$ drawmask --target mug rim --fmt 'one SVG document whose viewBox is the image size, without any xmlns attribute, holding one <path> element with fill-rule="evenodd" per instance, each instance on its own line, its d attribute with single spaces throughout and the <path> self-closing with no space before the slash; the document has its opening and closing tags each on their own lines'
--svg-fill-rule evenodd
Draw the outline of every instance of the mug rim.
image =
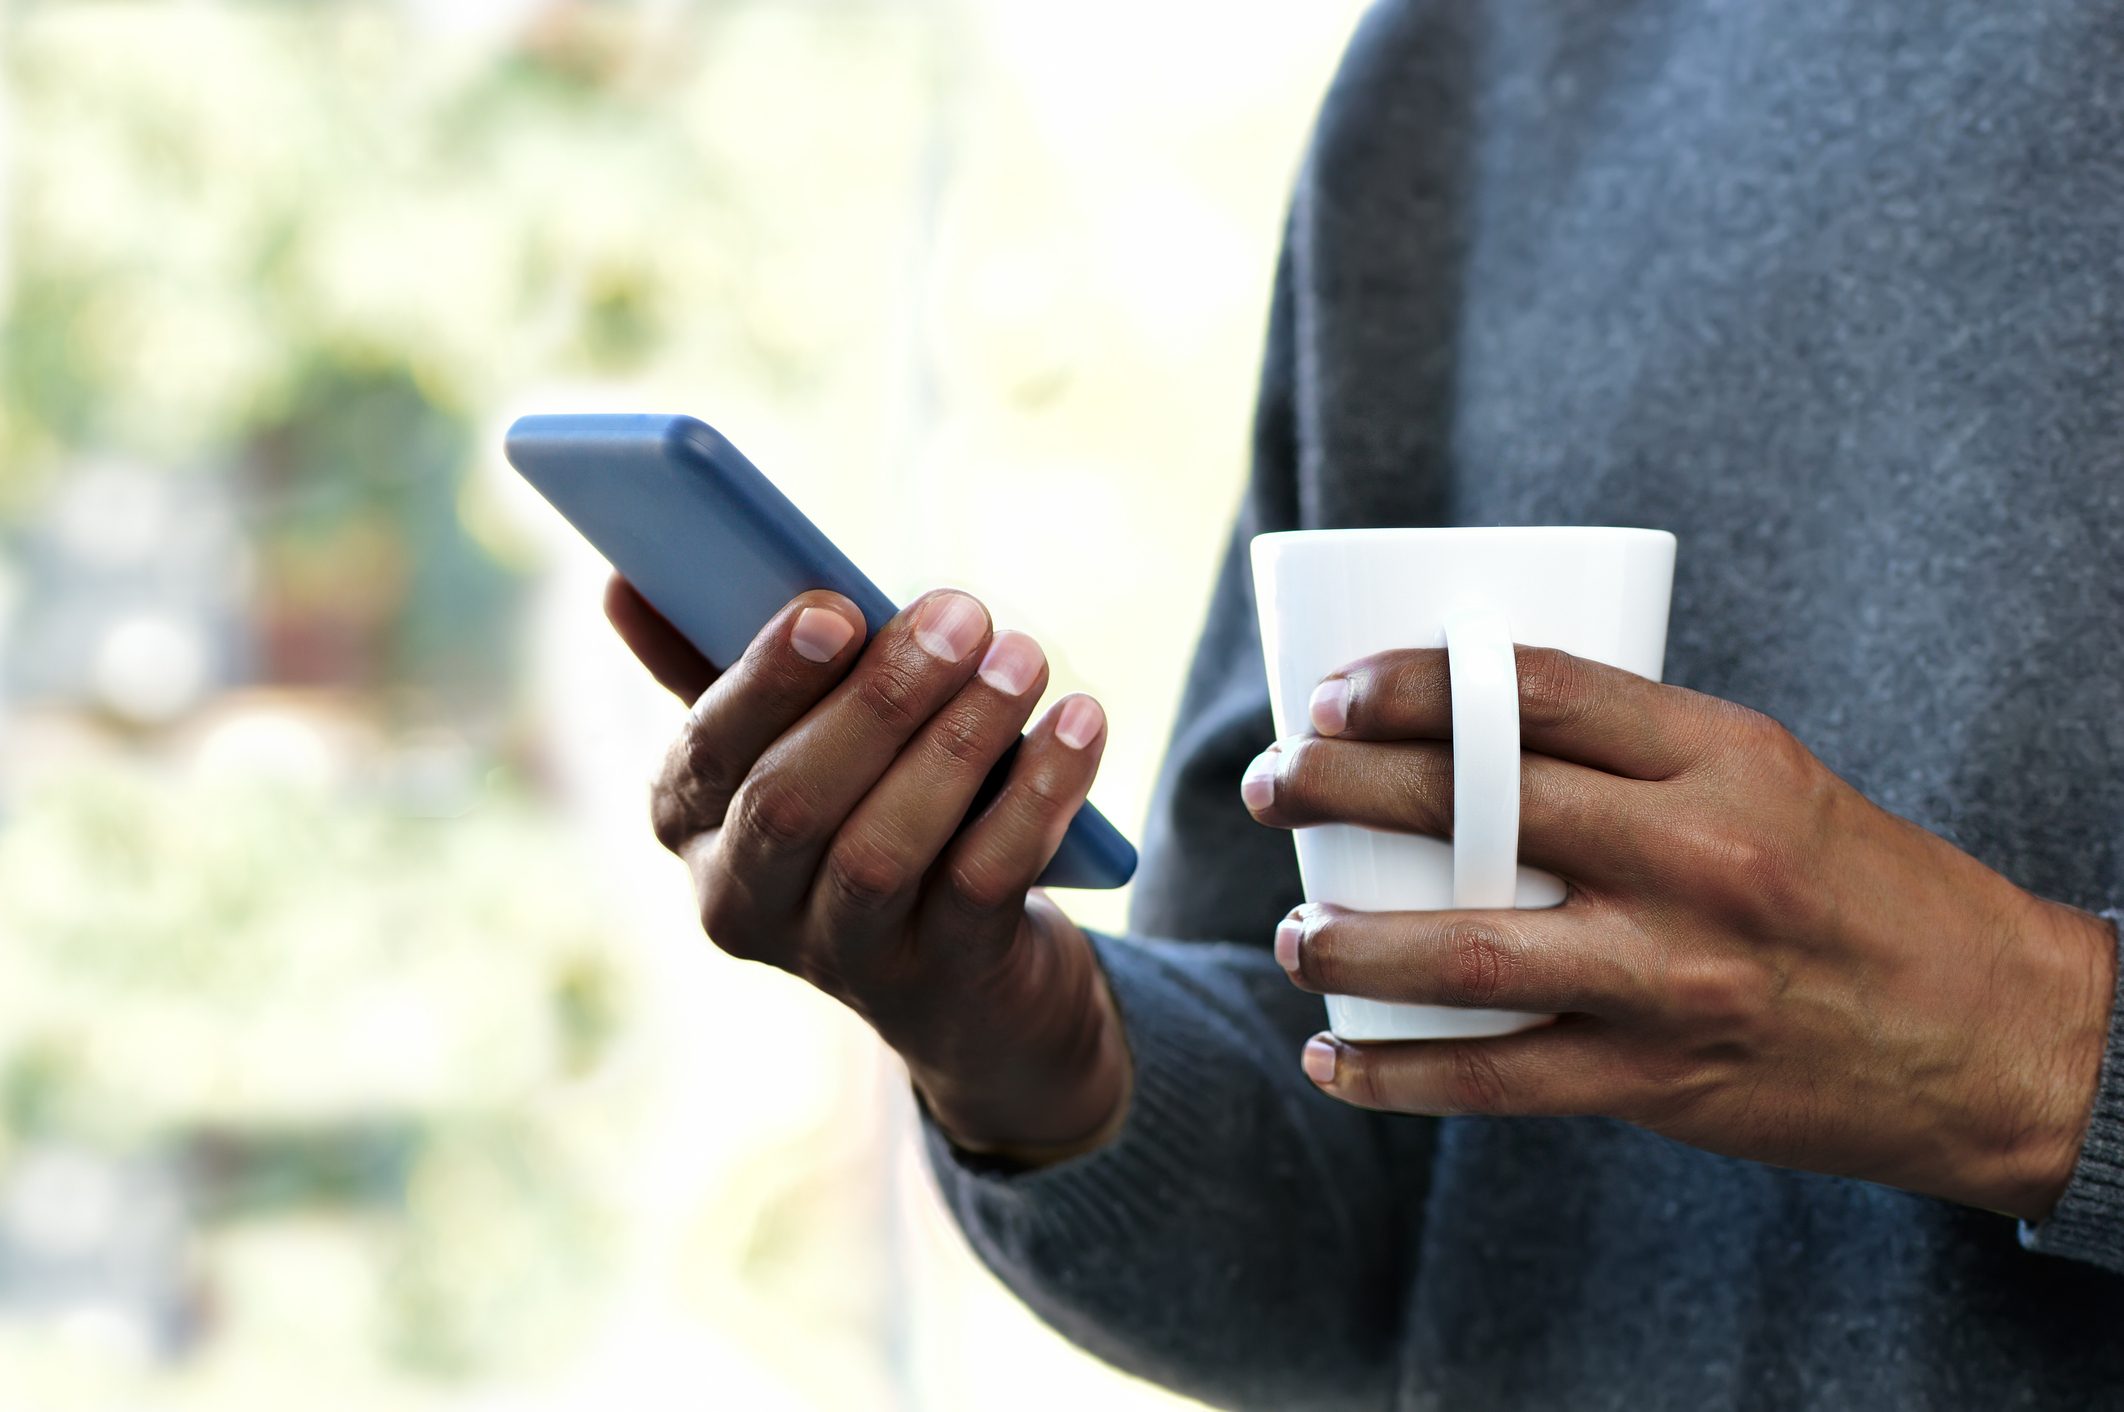
<svg viewBox="0 0 2124 1412">
<path fill-rule="evenodd" d="M 1672 531 L 1634 526 L 1539 525 L 1523 526 L 1490 526 L 1437 526 L 1314 528 L 1262 532 L 1252 537 L 1251 543 L 1268 542 L 1298 544 L 1330 540 L 1346 543 L 1359 540 L 1416 540 L 1446 538 L 1475 539 L 1494 537 L 1572 539 L 1620 538 L 1677 542 Z"/>
</svg>

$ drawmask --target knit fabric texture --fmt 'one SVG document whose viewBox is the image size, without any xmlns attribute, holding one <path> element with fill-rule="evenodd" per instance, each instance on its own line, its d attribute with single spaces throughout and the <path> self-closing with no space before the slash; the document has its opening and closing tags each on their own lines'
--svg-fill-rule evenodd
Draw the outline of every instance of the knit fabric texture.
<svg viewBox="0 0 2124 1412">
<path fill-rule="evenodd" d="M 2027 1408 L 2124 1406 L 2124 1037 L 2113 1036 L 2081 1162 L 2057 1213 L 2040 1227 L 1896 1190 L 1714 1156 L 1606 1119 L 1401 1118 L 1355 1110 L 1316 1093 L 1297 1067 L 1298 1046 L 1325 1018 L 1268 954 L 1274 923 L 1302 897 L 1290 837 L 1247 816 L 1237 781 L 1272 732 L 1244 544 L 1267 529 L 1390 525 L 1611 524 L 1669 528 L 1680 540 L 1665 679 L 1769 712 L 1873 801 L 1932 830 L 2036 894 L 2100 912 L 2124 901 L 2124 9 L 2094 0 L 1576 0 L 1410 3 L 1370 11 L 1326 98 L 1296 187 L 1272 300 L 1249 476 L 1154 800 L 1128 934 L 1096 937 L 1134 1052 L 1136 1099 L 1119 1139 L 1088 1157 L 1014 1176 L 925 1139 L 942 1191 L 980 1256 L 1047 1321 L 1111 1362 L 1219 1405 L 1268 1408 Z"/>
</svg>

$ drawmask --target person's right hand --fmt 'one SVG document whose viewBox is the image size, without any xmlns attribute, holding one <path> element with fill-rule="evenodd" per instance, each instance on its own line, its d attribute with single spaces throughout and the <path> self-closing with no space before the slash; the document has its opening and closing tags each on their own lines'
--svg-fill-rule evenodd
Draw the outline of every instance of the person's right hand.
<svg viewBox="0 0 2124 1412">
<path fill-rule="evenodd" d="M 848 598 L 820 590 L 793 599 L 761 630 L 738 663 L 720 674 L 617 575 L 606 591 L 605 612 L 620 636 L 663 685 L 695 704 L 652 791 L 655 836 L 690 866 L 704 930 L 726 953 L 784 968 L 852 1007 L 901 1055 L 932 1116 L 959 1147 L 1035 1164 L 1093 1149 L 1118 1129 L 1127 1101 L 1129 1062 L 1119 1022 L 1088 938 L 1043 893 L 1031 889 L 1088 791 L 1105 741 L 1104 714 L 1088 695 L 1063 697 L 1028 734 L 1001 790 L 967 821 L 977 788 L 1022 729 L 1048 678 L 1044 654 L 1026 634 L 992 630 L 982 604 L 950 590 L 918 598 L 862 647 L 863 618 Z"/>
</svg>

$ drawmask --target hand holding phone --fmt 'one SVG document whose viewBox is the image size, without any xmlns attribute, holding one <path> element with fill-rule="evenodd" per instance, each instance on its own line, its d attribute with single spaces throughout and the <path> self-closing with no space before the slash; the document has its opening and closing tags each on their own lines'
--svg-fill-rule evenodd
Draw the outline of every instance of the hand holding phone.
<svg viewBox="0 0 2124 1412">
<path fill-rule="evenodd" d="M 804 593 L 778 611 L 730 669 L 720 673 L 617 575 L 607 589 L 606 614 L 631 649 L 669 689 L 696 703 L 655 784 L 652 813 L 657 838 L 690 865 L 705 931 L 722 950 L 793 972 L 852 1007 L 901 1055 L 937 1122 L 963 1147 L 1038 1165 L 1099 1146 L 1118 1125 L 1126 1107 L 1129 1064 L 1119 1021 L 1087 937 L 1032 884 L 1089 789 L 1106 736 L 1103 711 L 1084 694 L 1062 697 L 1017 745 L 992 799 L 965 818 L 994 765 L 1012 749 L 1048 678 L 1044 654 L 1027 634 L 994 630 L 979 601 L 951 590 L 924 595 L 863 644 L 862 617 L 850 599 L 824 589 Z"/>
<path fill-rule="evenodd" d="M 1119 1020 L 1088 938 L 1034 884 L 1117 887 L 1133 871 L 1135 851 L 1085 800 L 1106 738 L 1103 712 L 1087 695 L 1064 696 L 1020 739 L 1048 678 L 1045 656 L 1026 634 L 993 629 L 984 606 L 963 592 L 931 592 L 901 612 L 725 438 L 693 418 L 647 416 L 524 417 L 508 433 L 509 460 L 615 564 L 605 608 L 616 629 L 660 681 L 695 707 L 660 772 L 651 807 L 657 837 L 690 867 L 704 929 L 723 950 L 795 973 L 857 1010 L 900 1055 L 939 1125 L 961 1146 L 1037 1164 L 1090 1149 L 1115 1131 L 1126 1109 L 1130 1067 Z"/>
</svg>

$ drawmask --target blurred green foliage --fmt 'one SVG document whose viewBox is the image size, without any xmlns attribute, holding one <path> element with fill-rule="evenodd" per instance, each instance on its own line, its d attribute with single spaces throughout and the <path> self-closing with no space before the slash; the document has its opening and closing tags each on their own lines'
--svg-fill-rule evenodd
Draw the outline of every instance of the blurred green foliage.
<svg viewBox="0 0 2124 1412">
<path fill-rule="evenodd" d="M 573 857 L 563 832 L 518 792 L 501 788 L 463 819 L 411 818 L 384 799 L 251 778 L 148 781 L 130 770 L 86 769 L 53 776 L 24 798 L 0 845 L 0 1091 L 0 1148 L 35 1142 L 174 1154 L 189 1172 L 195 1216 L 210 1225 L 313 1208 L 372 1207 L 391 1212 L 383 1339 L 408 1365 L 443 1373 L 470 1373 L 498 1358 L 557 1355 L 594 1295 L 600 1225 L 594 1189 L 573 1161 L 551 1095 L 594 1074 L 625 1020 L 625 983 L 606 925 L 568 878 Z"/>
<path fill-rule="evenodd" d="M 305 1337 L 347 1359 L 348 1328 L 297 1327 L 277 1288 L 350 1300 L 373 1337 L 366 1368 L 463 1378 L 542 1365 L 596 1333 L 617 1183 L 594 1169 L 600 1086 L 632 1017 L 631 981 L 566 824 L 503 768 L 448 818 L 407 806 L 387 780 L 409 723 L 445 726 L 477 772 L 522 746 L 517 621 L 532 560 L 478 495 L 499 409 L 528 389 L 605 385 L 648 370 L 772 398 L 809 398 L 857 316 L 834 292 L 866 277 L 840 257 L 866 236 L 807 215 L 894 200 L 902 174 L 881 159 L 919 115 L 921 10 L 828 0 L 800 7 L 726 0 L 675 7 L 550 3 L 504 34 L 457 28 L 445 5 L 0 5 L 8 120 L 7 320 L 0 327 L 0 551 L 35 527 L 75 468 L 107 459 L 192 481 L 235 509 L 243 541 L 241 624 L 258 681 L 297 688 L 234 709 L 285 733 L 351 714 L 382 731 L 331 747 L 326 777 L 192 768 L 193 739 L 137 739 L 0 790 L 0 1159 L 35 1150 L 85 1150 L 176 1165 L 211 1265 L 226 1338 L 258 1367 L 268 1347 L 299 1367 Z M 296 1273 L 328 1249 L 362 1252 L 339 1276 Z M 799 197 L 788 212 L 760 210 L 761 173 Z M 788 89 L 795 63 L 835 77 Z"/>
<path fill-rule="evenodd" d="M 655 361 L 741 369 L 764 385 L 799 385 L 814 364 L 782 334 L 773 281 L 748 276 L 790 258 L 731 212 L 732 171 L 771 143 L 726 102 L 761 83 L 741 66 L 762 5 L 698 4 L 661 31 L 642 7 L 558 4 L 507 45 L 436 42 L 414 14 L 380 4 L 292 7 L 39 6 L 9 12 L 6 79 L 22 143 L 12 178 L 11 312 L 0 335 L 0 529 L 33 513 L 73 462 L 114 455 L 231 484 L 258 561 L 262 676 L 275 681 L 417 685 L 433 713 L 475 718 L 507 694 L 513 594 L 504 547 L 473 534 L 461 510 L 491 410 L 532 384 L 622 378 Z M 860 47 L 864 28 L 834 26 L 831 3 L 809 6 L 801 24 L 831 49 Z"/>
<path fill-rule="evenodd" d="M 485 51 L 432 42 L 406 13 L 382 5 L 163 7 L 100 4 L 27 8 L 12 19 L 7 76 L 18 125 L 36 135 L 16 161 L 12 264 L 15 303 L 5 340 L 4 501 L 19 510 L 74 447 L 107 446 L 177 465 L 242 445 L 262 429 L 297 421 L 323 388 L 404 369 L 429 404 L 456 418 L 472 417 L 531 370 L 609 374 L 637 367 L 664 339 L 649 310 L 681 289 L 658 238 L 703 228 L 721 188 L 715 150 L 642 113 L 696 83 L 721 31 L 713 7 L 680 30 L 684 43 L 643 57 L 640 14 L 630 7 L 559 6 L 525 44 Z M 378 468 L 338 464 L 303 469 L 322 483 Z M 691 302 L 692 316 L 715 320 L 713 303 Z"/>
<path fill-rule="evenodd" d="M 319 1111 L 440 1111 L 516 1104 L 558 1078 L 587 1071 L 612 1035 L 620 1000 L 609 926 L 572 875 L 577 860 L 566 830 L 512 789 L 488 796 L 464 818 L 410 817 L 385 799 L 267 779 L 154 779 L 130 771 L 86 766 L 50 777 L 20 799 L 0 846 L 0 1066 L 18 1134 L 62 1121 L 119 1138 L 175 1123 L 285 1118 Z M 285 1048 L 289 1018 L 299 1019 L 306 1042 Z M 69 1053 L 68 1034 L 94 1036 L 97 1043 Z"/>
</svg>

